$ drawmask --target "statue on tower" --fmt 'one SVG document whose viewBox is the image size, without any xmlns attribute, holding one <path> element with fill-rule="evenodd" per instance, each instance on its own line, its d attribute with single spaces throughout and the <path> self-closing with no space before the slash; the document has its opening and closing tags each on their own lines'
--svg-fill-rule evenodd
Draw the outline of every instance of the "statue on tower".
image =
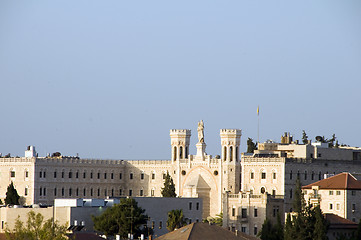
<svg viewBox="0 0 361 240">
<path fill-rule="evenodd" d="M 202 119 L 199 123 L 198 121 L 198 130 L 197 128 L 198 132 L 198 135 L 199 143 L 204 143 L 204 124 Z"/>
</svg>

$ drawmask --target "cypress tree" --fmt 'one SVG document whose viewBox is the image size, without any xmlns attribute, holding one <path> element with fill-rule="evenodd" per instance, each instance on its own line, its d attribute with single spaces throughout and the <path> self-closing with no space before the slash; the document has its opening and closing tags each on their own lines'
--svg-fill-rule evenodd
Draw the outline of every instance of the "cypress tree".
<svg viewBox="0 0 361 240">
<path fill-rule="evenodd" d="M 298 212 L 296 213 L 300 214 L 304 208 L 305 204 L 305 202 L 301 187 L 301 183 L 299 177 L 297 177 L 296 182 L 294 198 L 293 202 L 293 206 L 294 212 Z"/>
<path fill-rule="evenodd" d="M 5 200 L 5 204 L 15 205 L 19 205 L 19 200 L 20 196 L 18 195 L 17 191 L 14 186 L 12 181 L 9 186 L 7 188 L 6 196 Z"/>
<path fill-rule="evenodd" d="M 320 206 L 318 206 L 314 208 L 315 222 L 313 234 L 313 239 L 316 240 L 326 240 L 328 239 L 327 236 L 328 225 L 326 220 L 324 217 L 320 208 Z"/>
<path fill-rule="evenodd" d="M 254 153 L 254 150 L 258 149 L 257 148 L 255 143 L 254 143 L 252 138 L 248 138 L 247 143 L 247 153 Z"/>
<path fill-rule="evenodd" d="M 308 137 L 304 129 L 302 135 L 302 140 L 303 144 L 307 144 L 308 142 Z"/>
<path fill-rule="evenodd" d="M 173 180 L 169 174 L 169 172 L 168 171 L 165 177 L 164 187 L 161 189 L 161 193 L 163 197 L 176 197 L 175 186 Z"/>
</svg>

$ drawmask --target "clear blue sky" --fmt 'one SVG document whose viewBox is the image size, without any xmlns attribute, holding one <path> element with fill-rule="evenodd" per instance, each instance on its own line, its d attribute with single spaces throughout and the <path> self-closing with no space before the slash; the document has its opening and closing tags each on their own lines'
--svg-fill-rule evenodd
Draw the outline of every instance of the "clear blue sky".
<svg viewBox="0 0 361 240">
<path fill-rule="evenodd" d="M 283 132 L 288 131 L 300 140 L 303 128 L 312 140 L 317 135 L 328 137 L 335 133 L 340 142 L 361 147 L 361 0 L 289 1 L 122 1 L 116 0 L 100 1 L 30 1 L 26 0 L 12 1 L 0 1 L 0 153 L 23 156 L 26 145 L 35 145 L 40 156 L 57 151 L 67 155 L 79 153 L 81 157 L 123 159 L 170 159 L 170 146 L 169 129 L 192 129 L 191 153 L 195 153 L 197 121 L 203 119 L 205 123 L 205 140 L 208 154 L 220 154 L 219 129 L 224 128 L 239 128 L 243 130 L 242 151 L 246 149 L 247 137 L 257 138 L 257 105 L 260 105 L 260 141 L 271 139 L 279 141 Z"/>
</svg>

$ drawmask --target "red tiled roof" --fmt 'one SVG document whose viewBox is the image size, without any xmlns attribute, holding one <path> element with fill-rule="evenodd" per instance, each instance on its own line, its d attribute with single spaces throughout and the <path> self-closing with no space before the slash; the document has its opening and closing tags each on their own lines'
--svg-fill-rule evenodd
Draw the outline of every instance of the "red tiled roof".
<svg viewBox="0 0 361 240">
<path fill-rule="evenodd" d="M 324 215 L 326 219 L 330 224 L 329 228 L 334 229 L 346 229 L 344 228 L 351 229 L 357 229 L 358 225 L 358 224 L 354 222 L 334 214 L 326 213 Z"/>
<path fill-rule="evenodd" d="M 302 189 L 310 189 L 314 186 L 318 186 L 320 190 L 321 189 L 328 189 L 357 190 L 361 190 L 361 181 L 357 180 L 354 176 L 349 173 L 344 172 L 336 175 L 316 182 L 302 187 Z"/>
</svg>

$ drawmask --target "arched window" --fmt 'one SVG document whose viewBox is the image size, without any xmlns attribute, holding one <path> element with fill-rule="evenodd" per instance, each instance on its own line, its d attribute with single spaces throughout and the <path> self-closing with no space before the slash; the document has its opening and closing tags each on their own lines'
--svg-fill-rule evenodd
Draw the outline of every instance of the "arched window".
<svg viewBox="0 0 361 240">
<path fill-rule="evenodd" d="M 229 149 L 230 153 L 230 161 L 234 160 L 233 159 L 233 148 L 234 147 L 230 146 L 230 151 Z"/>
<path fill-rule="evenodd" d="M 227 157 L 227 148 L 228 147 L 224 146 L 224 151 L 223 160 L 226 161 Z"/>
<path fill-rule="evenodd" d="M 255 171 L 251 170 L 250 175 L 250 179 L 254 179 L 254 172 Z"/>
<path fill-rule="evenodd" d="M 185 158 L 188 158 L 188 147 L 186 145 L 185 150 Z"/>
<path fill-rule="evenodd" d="M 264 194 L 266 192 L 265 187 L 261 187 L 260 192 L 262 194 Z"/>
<path fill-rule="evenodd" d="M 307 171 L 305 171 L 304 174 L 304 180 L 307 180 Z"/>
<path fill-rule="evenodd" d="M 174 162 L 177 158 L 177 148 L 175 145 L 173 148 L 173 154 Z"/>
<path fill-rule="evenodd" d="M 180 159 L 184 158 L 182 156 L 183 152 L 183 148 L 181 145 L 179 148 L 179 159 Z"/>
<path fill-rule="evenodd" d="M 261 179 L 266 179 L 266 173 L 265 169 L 261 169 Z"/>
<path fill-rule="evenodd" d="M 239 151 L 238 145 L 236 148 L 236 161 L 238 161 Z"/>
</svg>

